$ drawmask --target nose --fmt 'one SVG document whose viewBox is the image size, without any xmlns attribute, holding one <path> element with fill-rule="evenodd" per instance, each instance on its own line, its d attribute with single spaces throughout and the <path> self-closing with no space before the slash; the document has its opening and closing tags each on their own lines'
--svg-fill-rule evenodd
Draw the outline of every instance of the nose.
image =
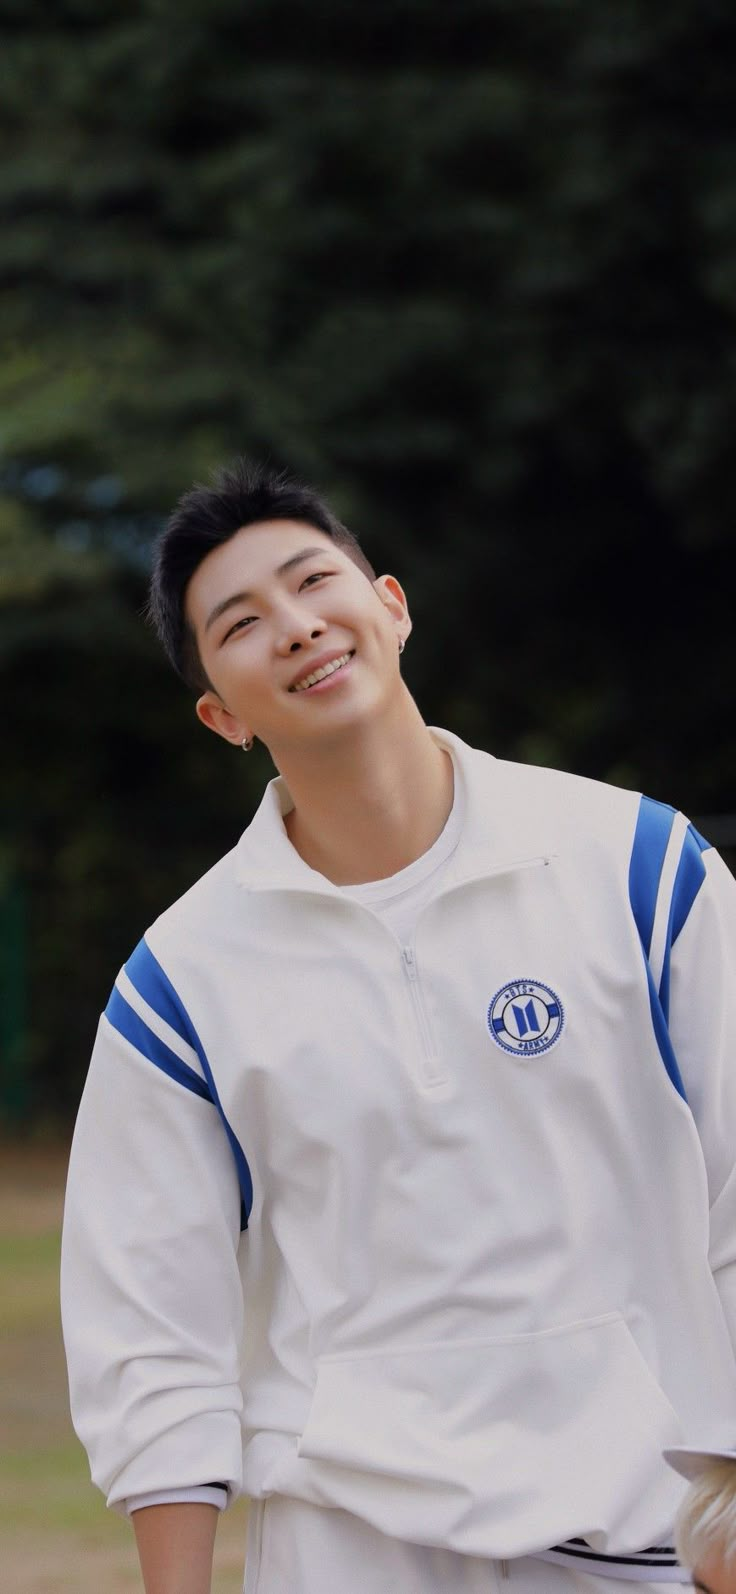
<svg viewBox="0 0 736 1594">
<path fill-rule="evenodd" d="M 302 606 L 289 604 L 279 618 L 279 627 L 277 635 L 277 648 L 280 654 L 292 654 L 322 636 L 326 630 L 326 622 L 313 614 L 307 614 Z"/>
</svg>

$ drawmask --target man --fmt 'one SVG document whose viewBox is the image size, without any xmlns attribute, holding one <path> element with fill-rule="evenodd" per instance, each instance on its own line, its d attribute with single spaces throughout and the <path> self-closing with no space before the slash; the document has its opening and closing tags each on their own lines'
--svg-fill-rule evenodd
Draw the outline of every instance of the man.
<svg viewBox="0 0 736 1594">
<path fill-rule="evenodd" d="M 151 610 L 172 662 L 196 692 L 199 720 L 238 749 L 263 740 L 280 772 L 237 846 L 152 926 L 119 977 L 101 1025 L 74 1139 L 65 1228 L 63 1299 L 74 1419 L 110 1505 L 132 1512 L 148 1594 L 207 1594 L 217 1507 L 241 1489 L 251 1497 L 247 1594 L 431 1594 L 513 1589 L 516 1594 L 673 1587 L 685 1579 L 670 1544 L 681 1487 L 660 1456 L 695 1428 L 722 1445 L 736 1423 L 736 1180 L 734 1176 L 736 887 L 723 864 L 680 814 L 631 793 L 554 772 L 502 763 L 425 724 L 400 675 L 400 654 L 412 628 L 404 592 L 393 575 L 377 578 L 353 538 L 311 490 L 244 463 L 183 498 L 158 547 Z"/>
<path fill-rule="evenodd" d="M 676 1447 L 665 1451 L 665 1458 L 674 1469 L 689 1481 L 690 1486 L 676 1518 L 676 1540 L 680 1560 L 693 1571 L 693 1587 L 703 1594 L 736 1594 L 736 1450 L 700 1451 L 684 1447 Z"/>
</svg>

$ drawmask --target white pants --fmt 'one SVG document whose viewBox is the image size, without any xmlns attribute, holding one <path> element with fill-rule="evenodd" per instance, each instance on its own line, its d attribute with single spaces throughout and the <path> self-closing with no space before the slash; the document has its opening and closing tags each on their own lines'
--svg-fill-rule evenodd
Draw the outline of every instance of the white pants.
<svg viewBox="0 0 736 1594">
<path fill-rule="evenodd" d="M 571 1570 L 532 1558 L 517 1559 L 506 1564 L 408 1543 L 386 1537 L 371 1526 L 341 1510 L 320 1508 L 291 1498 L 274 1496 L 250 1504 L 244 1594 L 682 1594 L 683 1583 L 627 1581 Z"/>
</svg>

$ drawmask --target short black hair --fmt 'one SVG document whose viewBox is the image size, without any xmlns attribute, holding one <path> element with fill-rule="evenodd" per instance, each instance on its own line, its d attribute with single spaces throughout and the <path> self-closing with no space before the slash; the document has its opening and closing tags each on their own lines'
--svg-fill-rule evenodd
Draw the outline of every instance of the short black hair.
<svg viewBox="0 0 736 1594">
<path fill-rule="evenodd" d="M 213 473 L 211 485 L 196 484 L 182 495 L 155 546 L 147 612 L 172 666 L 189 687 L 199 693 L 210 686 L 201 663 L 195 639 L 185 615 L 186 589 L 191 578 L 206 555 L 249 524 L 272 520 L 297 520 L 320 529 L 347 553 L 372 582 L 377 576 L 354 534 L 343 525 L 316 491 L 286 471 L 240 457 Z"/>
</svg>

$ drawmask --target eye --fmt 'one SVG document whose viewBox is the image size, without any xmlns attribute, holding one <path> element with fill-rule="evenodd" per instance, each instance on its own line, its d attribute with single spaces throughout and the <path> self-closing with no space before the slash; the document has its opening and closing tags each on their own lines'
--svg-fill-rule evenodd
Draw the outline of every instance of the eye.
<svg viewBox="0 0 736 1594">
<path fill-rule="evenodd" d="M 236 621 L 227 631 L 223 637 L 221 645 L 228 641 L 230 637 L 237 633 L 241 629 L 246 627 L 252 624 L 256 617 L 251 615 L 250 617 L 244 617 Z"/>
<path fill-rule="evenodd" d="M 317 571 L 309 575 L 302 583 L 300 589 L 309 586 L 315 582 L 322 580 L 334 573 L 326 571 L 322 572 Z"/>
</svg>

